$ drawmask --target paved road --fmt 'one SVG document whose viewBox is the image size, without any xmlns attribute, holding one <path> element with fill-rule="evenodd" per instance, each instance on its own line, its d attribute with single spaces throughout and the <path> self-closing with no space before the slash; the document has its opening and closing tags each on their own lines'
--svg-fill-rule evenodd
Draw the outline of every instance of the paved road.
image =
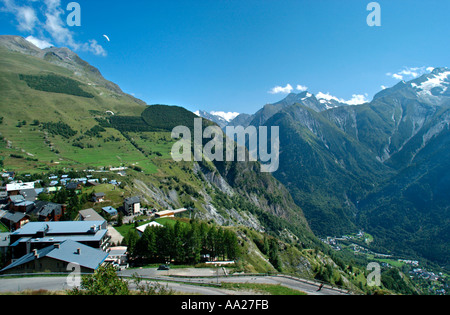
<svg viewBox="0 0 450 315">
<path fill-rule="evenodd" d="M 129 269 L 121 272 L 121 276 L 129 276 L 136 274 L 145 279 L 152 279 L 160 281 L 167 281 L 186 282 L 202 284 L 217 284 L 222 282 L 233 283 L 279 284 L 287 287 L 307 293 L 309 295 L 344 295 L 348 293 L 331 288 L 330 286 L 324 286 L 322 290 L 318 291 L 320 284 L 314 282 L 291 277 L 281 276 L 230 276 L 224 277 L 225 273 L 224 269 L 204 268 L 198 268 L 174 269 L 167 271 L 159 271 L 154 268 L 149 268 L 147 269 Z"/>
<path fill-rule="evenodd" d="M 221 282 L 236 283 L 277 284 L 290 288 L 304 292 L 310 295 L 342 295 L 347 293 L 335 290 L 330 287 L 326 286 L 318 292 L 319 284 L 304 280 L 282 276 L 239 276 L 217 277 L 217 270 L 211 269 L 198 269 L 192 270 L 188 269 L 178 270 L 174 269 L 170 271 L 158 271 L 154 268 L 151 269 L 142 269 L 128 270 L 120 272 L 121 275 L 126 277 L 136 273 L 145 280 L 153 281 L 158 280 L 159 283 L 177 292 L 181 292 L 189 294 L 212 295 L 233 295 L 237 294 L 242 295 L 255 293 L 228 290 L 217 287 L 199 286 L 194 284 L 216 284 Z M 36 290 L 59 291 L 70 289 L 68 285 L 65 277 L 34 277 L 30 278 L 16 278 L 4 279 L 0 278 L 0 292 L 18 292 L 26 290 Z M 195 275 L 195 277 L 186 278 L 184 274 Z"/>
<path fill-rule="evenodd" d="M 71 288 L 67 284 L 66 277 L 32 277 L 30 278 L 18 278 L 4 279 L 0 279 L 0 292 L 20 292 L 28 290 L 36 291 L 40 290 L 55 291 L 61 291 L 66 290 Z"/>
<path fill-rule="evenodd" d="M 0 279 L 0 293 L 15 293 L 29 290 L 32 291 L 44 290 L 53 292 L 69 290 L 73 288 L 68 286 L 65 277 L 33 277 L 31 278 L 22 278 Z M 193 295 L 230 295 L 237 294 L 236 292 L 229 290 L 211 287 L 206 287 L 195 285 L 184 284 L 171 282 L 158 282 L 161 284 L 177 292 Z M 129 287 L 133 289 L 134 285 L 133 284 Z"/>
</svg>

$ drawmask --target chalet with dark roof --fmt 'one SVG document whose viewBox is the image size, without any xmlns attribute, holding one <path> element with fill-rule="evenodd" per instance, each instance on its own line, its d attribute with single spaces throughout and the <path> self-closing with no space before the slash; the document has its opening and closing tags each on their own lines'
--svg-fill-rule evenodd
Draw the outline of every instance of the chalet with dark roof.
<svg viewBox="0 0 450 315">
<path fill-rule="evenodd" d="M 44 222 L 55 221 L 53 222 L 62 220 L 66 210 L 66 205 L 63 205 L 45 201 L 38 201 L 35 203 L 35 207 L 31 213 L 35 215 L 38 219 L 38 221 Z"/>
</svg>

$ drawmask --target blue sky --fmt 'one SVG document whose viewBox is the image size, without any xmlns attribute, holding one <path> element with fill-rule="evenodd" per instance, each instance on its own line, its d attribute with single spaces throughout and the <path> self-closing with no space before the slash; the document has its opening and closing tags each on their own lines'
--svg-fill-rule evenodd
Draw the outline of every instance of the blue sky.
<svg viewBox="0 0 450 315">
<path fill-rule="evenodd" d="M 383 87 L 394 86 L 401 78 L 408 80 L 427 71 L 427 67 L 449 67 L 450 44 L 448 40 L 450 0 L 380 0 L 382 26 L 370 27 L 366 24 L 368 0 L 179 0 L 133 1 L 79 0 L 81 11 L 81 26 L 68 26 L 66 22 L 68 0 L 0 0 L 0 29 L 2 34 L 20 35 L 45 41 L 59 47 L 63 45 L 74 50 L 84 59 L 98 68 L 106 78 L 118 84 L 125 92 L 130 93 L 150 104 L 162 104 L 179 105 L 193 111 L 197 109 L 254 113 L 264 105 L 281 100 L 289 91 L 297 92 L 307 87 L 311 93 L 333 96 L 343 100 L 370 100 Z"/>
</svg>

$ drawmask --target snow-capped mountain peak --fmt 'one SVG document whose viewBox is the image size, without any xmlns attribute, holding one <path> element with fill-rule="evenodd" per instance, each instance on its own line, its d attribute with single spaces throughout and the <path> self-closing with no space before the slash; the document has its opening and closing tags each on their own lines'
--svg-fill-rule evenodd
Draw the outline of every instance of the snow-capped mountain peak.
<svg viewBox="0 0 450 315">
<path fill-rule="evenodd" d="M 222 118 L 228 122 L 229 122 L 236 118 L 240 113 L 235 112 L 231 112 L 215 111 L 211 111 L 210 114 L 216 116 L 218 116 Z"/>
<path fill-rule="evenodd" d="M 436 96 L 444 94 L 447 90 L 450 85 L 449 77 L 450 75 L 450 70 L 442 68 L 440 69 L 436 69 L 430 74 L 425 77 L 418 82 L 412 82 L 411 86 L 416 89 L 421 96 Z"/>
<path fill-rule="evenodd" d="M 214 111 L 208 112 L 201 110 L 199 110 L 193 113 L 197 115 L 198 116 L 210 120 L 216 123 L 222 128 L 226 126 L 230 122 L 238 116 L 240 115 L 240 113 L 234 112 Z"/>
<path fill-rule="evenodd" d="M 430 66 L 431 73 L 424 74 L 410 81 L 402 81 L 390 88 L 387 88 L 375 95 L 374 99 L 381 98 L 387 96 L 402 97 L 406 96 L 414 99 L 416 98 L 422 102 L 435 106 L 442 106 L 450 103 L 450 69 L 446 68 L 431 68 Z"/>
</svg>

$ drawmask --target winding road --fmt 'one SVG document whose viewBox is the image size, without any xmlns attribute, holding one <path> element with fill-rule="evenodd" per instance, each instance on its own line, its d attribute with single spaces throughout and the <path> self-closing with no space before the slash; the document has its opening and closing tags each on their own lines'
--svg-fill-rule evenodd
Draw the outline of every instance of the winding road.
<svg viewBox="0 0 450 315">
<path fill-rule="evenodd" d="M 189 268 L 187 269 L 176 269 L 168 271 L 157 271 L 154 269 L 135 269 L 122 271 L 118 274 L 125 278 L 130 278 L 133 274 L 137 274 L 143 280 L 157 282 L 177 292 L 188 294 L 203 295 L 235 295 L 256 294 L 253 292 L 237 291 L 225 289 L 215 285 L 222 283 L 243 283 L 266 284 L 275 284 L 284 286 L 292 289 L 301 291 L 309 295 L 345 295 L 350 294 L 346 291 L 341 291 L 326 285 L 319 291 L 319 284 L 312 281 L 280 275 L 269 276 L 265 275 L 248 275 L 228 276 L 217 274 L 217 269 L 199 269 Z M 11 293 L 29 290 L 35 291 L 39 290 L 56 291 L 62 291 L 72 288 L 68 286 L 66 277 L 32 277 L 28 278 L 0 278 L 0 293 Z"/>
</svg>

